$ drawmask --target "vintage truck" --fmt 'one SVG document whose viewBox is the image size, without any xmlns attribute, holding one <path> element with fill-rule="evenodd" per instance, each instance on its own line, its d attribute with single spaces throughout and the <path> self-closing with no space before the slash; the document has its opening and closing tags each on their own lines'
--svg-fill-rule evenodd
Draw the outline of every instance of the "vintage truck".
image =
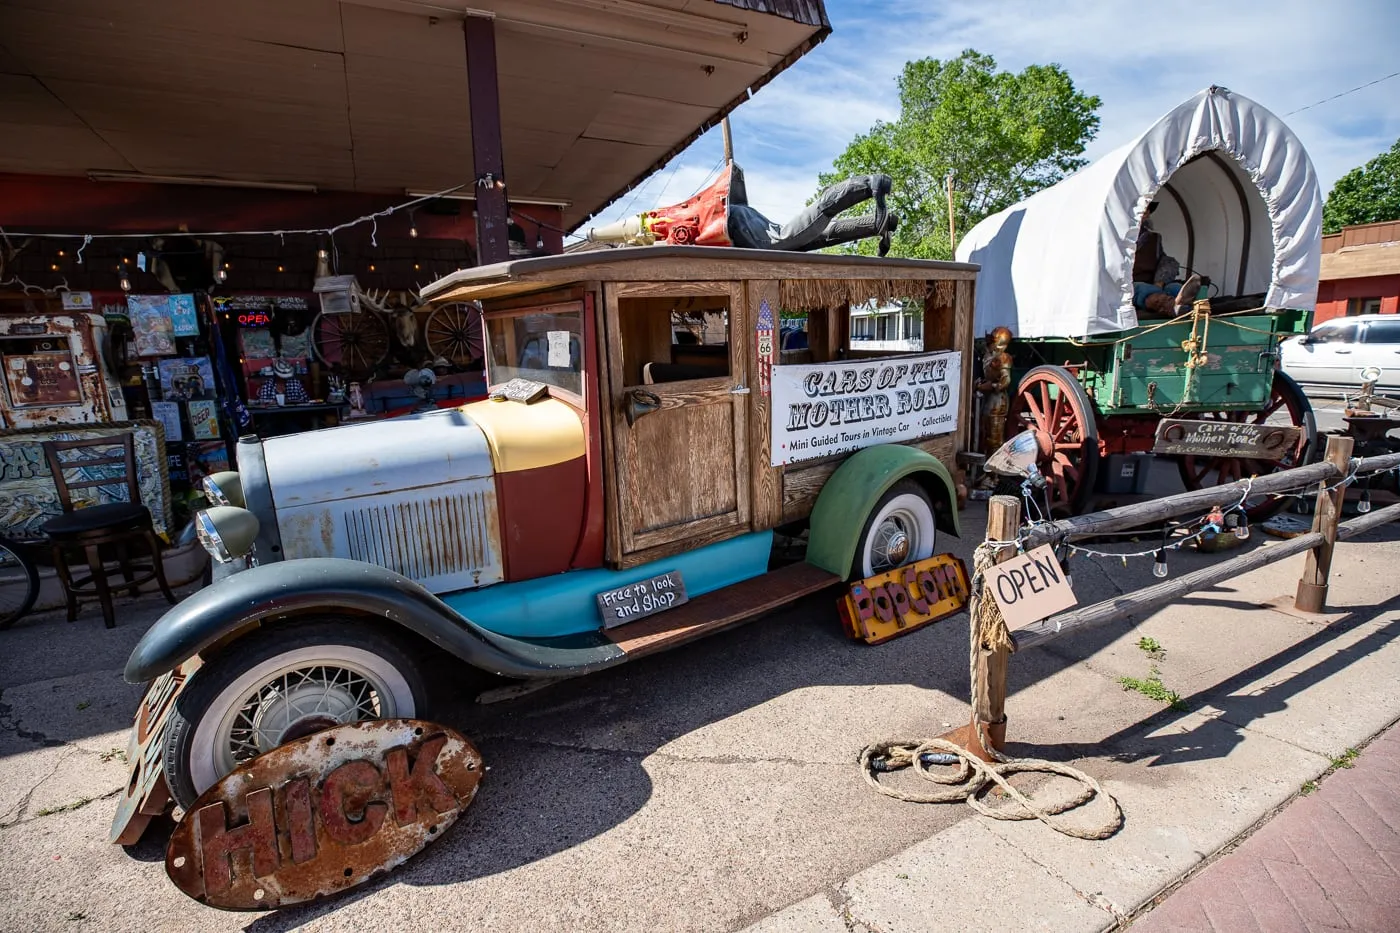
<svg viewBox="0 0 1400 933">
<path fill-rule="evenodd" d="M 879 573 L 933 555 L 939 530 L 957 535 L 961 487 L 955 459 L 968 433 L 975 265 L 702 247 L 643 247 L 533 258 L 456 272 L 423 291 L 432 302 L 481 302 L 490 399 L 448 409 L 237 445 L 239 472 L 212 476 L 206 491 L 218 503 L 197 516 L 202 542 L 221 563 L 221 579 L 175 606 L 144 635 L 125 668 L 131 683 L 154 682 L 139 718 L 125 816 L 150 807 L 161 780 L 184 807 L 239 763 L 313 730 L 362 719 L 423 716 L 426 698 L 421 659 L 436 651 L 505 678 L 533 681 L 591 672 L 715 632 L 842 580 Z M 850 307 L 869 302 L 897 305 L 914 319 L 916 336 L 899 351 L 862 352 L 849 338 Z M 805 560 L 772 560 L 775 534 L 806 543 Z"/>
</svg>

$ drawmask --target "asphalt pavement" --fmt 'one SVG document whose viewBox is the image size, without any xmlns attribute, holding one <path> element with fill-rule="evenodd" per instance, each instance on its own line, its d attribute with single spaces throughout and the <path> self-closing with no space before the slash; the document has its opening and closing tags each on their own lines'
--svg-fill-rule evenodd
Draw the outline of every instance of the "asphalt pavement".
<svg viewBox="0 0 1400 933">
<path fill-rule="evenodd" d="M 1095 930 L 1117 927 L 1330 770 L 1334 757 L 1374 736 L 1400 717 L 1400 584 L 1384 569 L 1400 562 L 1400 530 L 1390 529 L 1340 543 L 1333 567 L 1331 617 L 1303 617 L 1287 610 L 1304 558 L 1287 559 L 1137 618 L 1070 635 L 1011 660 L 1008 751 L 1072 763 L 1096 777 L 1123 804 L 1126 826 L 1105 843 L 1069 839 L 1039 824 L 991 822 L 961 804 L 917 805 L 882 797 L 865 785 L 855 765 L 861 748 L 877 739 L 930 737 L 967 721 L 967 618 L 963 613 L 877 647 L 853 643 L 840 632 L 833 593 L 818 594 L 757 622 L 676 650 L 503 703 L 481 706 L 469 694 L 450 697 L 433 715 L 477 741 L 490 768 L 471 810 L 441 841 L 376 883 L 319 904 L 262 914 L 220 913 L 189 900 L 165 878 L 162 859 L 170 823 L 158 823 L 130 850 L 105 842 L 116 795 L 126 779 L 121 754 L 140 690 L 120 679 L 127 652 L 164 608 L 156 599 L 119 603 L 117 629 L 106 631 L 94 612 L 69 625 L 59 613 L 35 614 L 0 636 L 0 930 L 432 930 L 725 931 L 755 926 L 770 931 Z M 1151 560 L 1082 559 L 1073 567 L 1075 592 L 1085 605 L 1154 583 Z M 967 537 L 941 545 L 967 559 L 986 521 L 983 505 L 971 502 L 963 517 Z M 1182 550 L 1169 558 L 1172 575 L 1205 566 L 1220 557 Z M 1177 471 L 1158 463 L 1153 492 L 1174 492 Z M 1164 692 L 1126 689 L 1121 679 L 1156 680 Z M 449 695 L 460 679 L 447 676 L 436 687 Z M 1247 547 L 1269 546 L 1257 530 Z"/>
</svg>

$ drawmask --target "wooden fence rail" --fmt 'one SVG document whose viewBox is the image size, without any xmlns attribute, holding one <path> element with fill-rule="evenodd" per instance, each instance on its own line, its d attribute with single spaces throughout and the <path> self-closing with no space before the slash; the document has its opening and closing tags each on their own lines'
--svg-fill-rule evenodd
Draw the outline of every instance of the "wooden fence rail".
<svg viewBox="0 0 1400 933">
<path fill-rule="evenodd" d="M 1182 514 L 1232 506 L 1247 494 L 1287 494 L 1318 484 L 1312 531 L 1297 537 L 1258 548 L 1247 553 L 1158 584 L 1054 616 L 1012 632 L 1015 652 L 1038 646 L 1066 634 L 1145 613 L 1198 590 L 1301 553 L 1309 554 L 1294 603 L 1300 611 L 1324 611 L 1334 542 L 1400 519 L 1400 503 L 1363 515 L 1344 523 L 1339 522 L 1347 484 L 1341 480 L 1400 468 L 1400 454 L 1352 459 L 1352 438 L 1329 435 L 1324 461 L 1244 481 L 1190 492 L 1062 520 L 1037 524 L 1018 539 L 1022 550 L 1079 537 L 1148 526 Z M 1004 742 L 1006 673 L 1010 650 L 981 647 L 972 725 L 947 736 L 983 758 L 993 758 Z M 1020 502 L 1012 496 L 995 496 L 989 503 L 987 541 L 1012 541 L 1020 522 Z M 980 738 L 985 734 L 993 750 L 983 749 Z"/>
</svg>

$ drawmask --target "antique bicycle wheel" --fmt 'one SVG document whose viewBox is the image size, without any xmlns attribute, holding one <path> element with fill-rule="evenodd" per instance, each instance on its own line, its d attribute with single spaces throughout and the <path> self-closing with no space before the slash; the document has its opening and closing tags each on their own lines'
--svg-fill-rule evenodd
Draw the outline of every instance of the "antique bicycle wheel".
<svg viewBox="0 0 1400 933">
<path fill-rule="evenodd" d="M 1048 483 L 1052 514 L 1077 515 L 1083 510 L 1093 490 L 1100 456 L 1096 418 L 1091 400 L 1071 373 L 1059 366 L 1039 366 L 1030 370 L 1022 379 L 1010 404 L 1007 437 L 1028 429 L 1036 431 L 1041 453 L 1039 465 Z"/>
<path fill-rule="evenodd" d="M 29 611 L 38 595 L 39 583 L 37 569 L 19 547 L 6 539 L 0 538 L 0 630 L 8 628 Z"/>
<path fill-rule="evenodd" d="M 322 312 L 316 316 L 312 324 L 311 344 L 316 357 L 321 362 L 352 378 L 366 378 L 387 357 L 391 344 L 389 326 L 379 314 L 363 312 L 329 314 Z"/>
<path fill-rule="evenodd" d="M 427 348 L 434 357 L 445 358 L 457 366 L 464 368 L 483 357 L 483 340 L 481 314 L 478 306 L 473 303 L 449 303 L 436 308 L 429 316 L 425 324 L 424 331 Z"/>
<path fill-rule="evenodd" d="M 1295 381 L 1283 372 L 1275 372 L 1270 398 L 1260 411 L 1211 412 L 1195 414 L 1194 418 L 1299 428 L 1298 441 L 1284 448 L 1276 459 L 1184 455 L 1177 461 L 1185 489 L 1196 490 L 1305 465 L 1315 458 L 1319 447 L 1315 418 L 1309 400 Z M 1263 521 L 1280 511 L 1288 504 L 1288 499 L 1261 495 L 1248 498 L 1243 506 L 1251 522 Z M 1234 504 L 1222 502 L 1222 507 Z"/>
</svg>

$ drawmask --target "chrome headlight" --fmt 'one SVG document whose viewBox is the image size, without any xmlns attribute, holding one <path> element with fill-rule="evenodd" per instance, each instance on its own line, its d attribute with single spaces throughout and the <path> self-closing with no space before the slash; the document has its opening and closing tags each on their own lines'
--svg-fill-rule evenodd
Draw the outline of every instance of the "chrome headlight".
<svg viewBox="0 0 1400 933">
<path fill-rule="evenodd" d="M 239 473 L 234 471 L 220 471 L 204 477 L 202 481 L 202 493 L 214 506 L 234 506 L 242 509 L 246 505 Z"/>
<path fill-rule="evenodd" d="M 259 528 L 259 521 L 250 510 L 232 506 L 216 506 L 196 513 L 195 521 L 199 542 L 216 560 L 226 563 L 245 556 L 252 550 Z"/>
</svg>

